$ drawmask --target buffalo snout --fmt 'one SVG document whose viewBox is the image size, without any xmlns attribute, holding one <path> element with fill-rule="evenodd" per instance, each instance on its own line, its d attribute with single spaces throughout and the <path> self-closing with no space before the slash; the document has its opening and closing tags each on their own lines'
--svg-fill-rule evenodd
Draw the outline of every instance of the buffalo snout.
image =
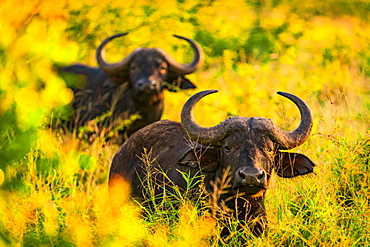
<svg viewBox="0 0 370 247">
<path fill-rule="evenodd" d="M 262 189 L 267 188 L 267 175 L 265 171 L 259 168 L 255 167 L 250 167 L 244 166 L 246 167 L 242 167 L 238 168 L 235 174 L 234 183 L 234 189 L 236 189 L 242 187 L 249 187 L 251 188 L 256 187 L 256 189 Z"/>
<path fill-rule="evenodd" d="M 137 90 L 140 91 L 144 91 L 142 92 L 149 91 L 156 91 L 157 87 L 158 81 L 154 79 L 139 79 L 137 83 Z"/>
</svg>

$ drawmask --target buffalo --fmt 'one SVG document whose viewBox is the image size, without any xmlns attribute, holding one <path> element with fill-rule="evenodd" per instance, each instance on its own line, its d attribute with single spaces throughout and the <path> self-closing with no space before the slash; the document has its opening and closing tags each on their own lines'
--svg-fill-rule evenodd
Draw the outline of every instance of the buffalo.
<svg viewBox="0 0 370 247">
<path fill-rule="evenodd" d="M 73 87 L 74 99 L 72 103 L 73 112 L 67 125 L 67 129 L 73 129 L 90 124 L 90 138 L 101 134 L 103 127 L 110 126 L 104 130 L 119 130 L 117 143 L 122 143 L 137 130 L 160 119 L 162 114 L 164 103 L 164 89 L 175 92 L 181 89 L 192 89 L 196 87 L 192 82 L 185 78 L 185 75 L 195 72 L 203 63 L 204 55 L 201 47 L 196 41 L 182 36 L 174 35 L 174 37 L 187 41 L 192 47 L 195 53 L 193 61 L 188 64 L 181 64 L 163 50 L 158 48 L 137 48 L 119 62 L 109 63 L 103 58 L 102 52 L 107 43 L 116 38 L 127 35 L 127 33 L 121 33 L 106 38 L 99 46 L 96 51 L 96 57 L 99 67 L 92 67 L 78 63 L 67 67 L 60 67 L 59 70 L 63 75 L 74 74 L 86 79 L 86 85 L 82 88 Z"/>
<path fill-rule="evenodd" d="M 112 160 L 109 177 L 109 187 L 112 189 L 116 181 L 122 180 L 131 186 L 131 197 L 144 203 L 148 198 L 149 192 L 143 182 L 148 180 L 148 175 L 155 182 L 154 195 L 164 195 L 167 189 L 171 190 L 170 184 L 185 192 L 187 188 L 187 183 L 184 178 L 184 173 L 202 180 L 206 192 L 217 201 L 212 204 L 222 205 L 232 212 L 231 216 L 248 225 L 252 233 L 257 236 L 264 232 L 266 225 L 266 215 L 264 201 L 265 195 L 273 169 L 279 177 L 290 178 L 311 173 L 315 165 L 309 158 L 302 154 L 284 151 L 301 145 L 307 140 L 310 134 L 313 122 L 313 118 L 310 110 L 306 103 L 297 96 L 283 92 L 277 92 L 292 101 L 299 109 L 301 117 L 300 125 L 293 132 L 287 132 L 279 128 L 269 119 L 258 117 L 248 117 L 233 116 L 213 127 L 202 127 L 194 120 L 193 111 L 196 103 L 205 96 L 218 91 L 212 90 L 206 90 L 193 95 L 184 105 L 181 114 L 181 122 L 162 120 L 145 127 L 133 134 L 119 149 Z M 150 155 L 151 167 L 160 170 L 162 174 L 149 173 L 142 154 L 146 150 Z M 116 193 L 111 193 L 111 199 L 115 200 Z"/>
</svg>

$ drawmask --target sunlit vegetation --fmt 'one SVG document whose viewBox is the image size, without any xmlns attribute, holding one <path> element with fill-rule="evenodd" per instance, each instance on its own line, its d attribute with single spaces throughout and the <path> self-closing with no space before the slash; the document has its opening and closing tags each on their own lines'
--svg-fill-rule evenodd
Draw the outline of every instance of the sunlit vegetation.
<svg viewBox="0 0 370 247">
<path fill-rule="evenodd" d="M 0 246 L 267 246 L 368 246 L 370 242 L 370 51 L 370 2 L 366 0 L 289 1 L 225 0 L 206 1 L 194 0 L 138 1 L 100 1 L 86 0 L 74 1 L 2 0 L 0 7 Z M 289 180 L 273 177 L 266 199 L 269 229 L 261 238 L 254 238 L 247 230 L 235 231 L 236 222 L 230 218 L 226 225 L 232 234 L 224 240 L 218 236 L 225 223 L 218 220 L 208 211 L 202 197 L 195 203 L 184 197 L 166 198 L 162 204 L 149 211 L 128 199 L 129 186 L 118 180 L 114 194 L 119 202 L 118 213 L 108 198 L 107 178 L 111 160 L 119 146 L 104 143 L 104 138 L 98 138 L 90 144 L 72 135 L 49 129 L 50 122 L 57 113 L 62 114 L 73 96 L 66 83 L 55 71 L 56 65 L 78 62 L 95 65 L 95 49 L 103 39 L 118 32 L 130 32 L 125 38 L 114 40 L 106 50 L 107 60 L 117 61 L 138 46 L 162 47 L 183 63 L 192 59 L 192 52 L 186 43 L 173 38 L 172 33 L 194 38 L 201 44 L 206 54 L 205 65 L 189 78 L 199 87 L 193 90 L 176 93 L 166 92 L 164 119 L 179 120 L 180 109 L 190 95 L 202 89 L 218 89 L 219 93 L 209 96 L 197 105 L 195 118 L 204 126 L 212 126 L 232 115 L 269 117 L 283 129 L 291 130 L 297 126 L 299 113 L 291 102 L 277 95 L 277 91 L 293 93 L 305 100 L 314 114 L 314 126 L 310 139 L 295 151 L 308 155 L 317 165 L 314 175 Z"/>
</svg>

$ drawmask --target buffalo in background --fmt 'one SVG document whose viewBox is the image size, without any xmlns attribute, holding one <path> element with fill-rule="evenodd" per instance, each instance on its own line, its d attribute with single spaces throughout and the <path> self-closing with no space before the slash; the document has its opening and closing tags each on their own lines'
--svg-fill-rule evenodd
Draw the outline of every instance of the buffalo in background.
<svg viewBox="0 0 370 247">
<path fill-rule="evenodd" d="M 179 89 L 190 89 L 195 88 L 194 84 L 183 76 L 192 73 L 202 65 L 204 58 L 203 50 L 196 41 L 175 34 L 174 37 L 187 41 L 192 47 L 195 53 L 193 61 L 187 65 L 179 63 L 161 48 L 137 48 L 121 61 L 114 63 L 107 63 L 102 55 L 102 50 L 108 42 L 127 33 L 121 33 L 106 38 L 99 46 L 96 51 L 96 57 L 99 67 L 92 67 L 81 64 L 76 64 L 58 69 L 63 75 L 65 72 L 85 76 L 87 85 L 82 88 L 72 88 L 74 95 L 72 106 L 74 111 L 67 124 L 67 129 L 75 130 L 79 127 L 89 125 L 89 138 L 92 139 L 97 136 L 113 130 L 116 135 L 116 142 L 121 143 L 139 129 L 161 119 L 164 103 L 164 89 L 175 92 Z"/>
<path fill-rule="evenodd" d="M 295 103 L 301 113 L 301 121 L 297 129 L 291 132 L 287 132 L 279 128 L 269 119 L 257 117 L 250 118 L 238 116 L 231 117 L 213 127 L 208 128 L 199 126 L 194 120 L 193 111 L 196 103 L 203 97 L 218 91 L 208 90 L 193 95 L 184 105 L 181 115 L 181 123 L 168 120 L 162 120 L 145 127 L 138 131 L 122 145 L 115 155 L 112 161 L 109 178 L 109 185 L 110 189 L 114 188 L 115 182 L 122 180 L 131 185 L 131 196 L 144 202 L 150 199 L 148 195 L 153 192 L 158 198 L 174 193 L 173 185 L 185 193 L 187 185 L 183 175 L 195 176 L 195 180 L 199 180 L 202 174 L 205 188 L 212 199 L 211 206 L 231 209 L 231 216 L 248 224 L 253 234 L 258 236 L 264 231 L 266 224 L 266 216 L 264 199 L 271 175 L 274 169 L 279 177 L 290 178 L 311 173 L 315 165 L 309 158 L 302 154 L 279 151 L 294 148 L 301 145 L 306 141 L 310 134 L 313 122 L 311 111 L 304 101 L 289 93 L 277 92 Z M 151 164 L 145 164 L 142 157 L 146 149 L 150 156 Z M 150 192 L 145 185 L 147 180 L 152 180 L 155 188 Z M 111 193 L 111 199 L 114 204 L 116 193 Z M 157 170 L 162 172 L 148 172 L 148 168 Z"/>
</svg>

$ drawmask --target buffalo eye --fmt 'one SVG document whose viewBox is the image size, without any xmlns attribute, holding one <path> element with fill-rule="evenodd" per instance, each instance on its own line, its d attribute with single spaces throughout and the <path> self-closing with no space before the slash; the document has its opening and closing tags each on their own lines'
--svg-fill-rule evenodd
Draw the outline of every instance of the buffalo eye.
<svg viewBox="0 0 370 247">
<path fill-rule="evenodd" d="M 232 147 L 230 146 L 225 146 L 224 149 L 226 153 L 230 153 L 232 151 Z"/>
<path fill-rule="evenodd" d="M 163 66 L 160 67 L 160 72 L 161 74 L 165 74 L 167 72 L 167 68 Z"/>
<path fill-rule="evenodd" d="M 132 71 L 136 70 L 137 66 L 132 64 L 130 67 L 131 71 Z"/>
</svg>

